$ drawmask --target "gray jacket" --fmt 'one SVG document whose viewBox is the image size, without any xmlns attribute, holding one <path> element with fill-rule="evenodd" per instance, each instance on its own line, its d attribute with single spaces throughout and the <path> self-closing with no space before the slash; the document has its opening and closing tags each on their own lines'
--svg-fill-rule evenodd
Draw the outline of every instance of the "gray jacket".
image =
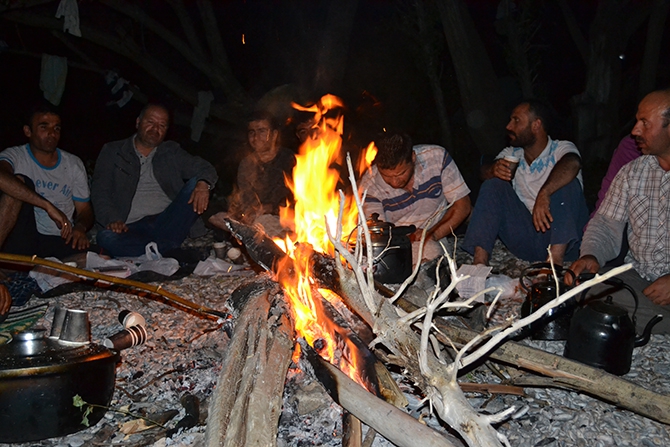
<svg viewBox="0 0 670 447">
<path fill-rule="evenodd" d="M 120 221 L 125 222 L 129 214 L 139 179 L 140 173 L 140 160 L 136 153 L 132 137 L 126 139 L 108 143 L 104 145 L 97 159 L 91 187 L 91 198 L 97 223 L 103 227 L 113 222 Z M 213 187 L 218 178 L 215 168 L 204 159 L 190 154 L 173 141 L 165 141 L 157 147 L 152 163 L 155 178 L 168 197 L 173 200 L 187 181 L 192 178 L 205 181 Z"/>
</svg>

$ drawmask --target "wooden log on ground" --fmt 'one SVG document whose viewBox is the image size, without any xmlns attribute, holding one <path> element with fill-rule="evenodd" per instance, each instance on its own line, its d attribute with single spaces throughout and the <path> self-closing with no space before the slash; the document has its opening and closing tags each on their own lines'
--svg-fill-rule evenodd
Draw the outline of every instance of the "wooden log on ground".
<svg viewBox="0 0 670 447">
<path fill-rule="evenodd" d="M 421 423 L 410 415 L 374 396 L 352 380 L 338 369 L 317 355 L 308 347 L 303 347 L 303 351 L 314 368 L 316 374 L 328 393 L 344 408 L 378 433 L 394 444 L 400 447 L 413 447 L 417 446 L 428 447 L 452 447 L 456 446 L 443 435 Z"/>
<path fill-rule="evenodd" d="M 508 341 L 491 353 L 489 359 L 546 376 L 552 379 L 534 381 L 530 378 L 515 380 L 510 384 L 522 386 L 550 386 L 583 392 L 659 422 L 670 424 L 670 396 L 656 393 L 605 371 L 556 355 L 511 341 Z M 450 342 L 459 347 L 464 345 L 478 334 L 473 331 L 453 326 L 440 319 L 435 319 L 434 323 L 437 329 L 436 336 L 445 346 L 450 346 Z M 417 308 L 412 304 L 400 299 L 396 303 L 406 311 L 410 312 Z"/>
<path fill-rule="evenodd" d="M 236 322 L 232 338 L 224 356 L 223 367 L 210 403 L 205 442 L 205 447 L 240 446 L 271 446 L 276 445 L 278 422 L 280 416 L 285 379 L 293 350 L 293 329 L 283 309 L 277 309 L 274 300 L 277 289 L 262 291 L 248 298 Z"/>
</svg>

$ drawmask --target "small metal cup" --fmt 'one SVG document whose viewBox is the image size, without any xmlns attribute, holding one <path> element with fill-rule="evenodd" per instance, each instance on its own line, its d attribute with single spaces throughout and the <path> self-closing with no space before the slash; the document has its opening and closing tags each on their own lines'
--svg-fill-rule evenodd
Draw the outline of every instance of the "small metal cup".
<svg viewBox="0 0 670 447">
<path fill-rule="evenodd" d="M 57 306 L 54 310 L 54 314 L 50 331 L 49 338 L 55 339 L 59 338 L 62 331 L 67 310 L 65 307 Z"/>
<path fill-rule="evenodd" d="M 137 325 L 126 328 L 103 341 L 103 345 L 107 347 L 118 351 L 142 344 L 147 340 L 148 336 L 146 328 L 140 325 Z"/>
<path fill-rule="evenodd" d="M 509 168 L 511 171 L 511 181 L 514 177 L 519 163 L 519 158 L 515 156 L 508 155 L 504 157 L 505 160 L 509 162 Z"/>
<path fill-rule="evenodd" d="M 224 259 L 226 256 L 226 244 L 223 242 L 216 242 L 213 244 L 213 248 L 215 253 L 216 258 L 220 259 Z"/>
<path fill-rule="evenodd" d="M 83 310 L 71 309 L 67 309 L 59 339 L 60 341 L 73 344 L 85 344 L 90 343 L 91 335 L 91 331 L 87 312 Z"/>
</svg>

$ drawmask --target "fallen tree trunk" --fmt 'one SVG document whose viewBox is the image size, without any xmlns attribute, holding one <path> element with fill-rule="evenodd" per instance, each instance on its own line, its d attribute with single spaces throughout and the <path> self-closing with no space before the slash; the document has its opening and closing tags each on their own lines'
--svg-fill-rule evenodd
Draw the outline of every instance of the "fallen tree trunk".
<svg viewBox="0 0 670 447">
<path fill-rule="evenodd" d="M 236 322 L 234 332 L 224 357 L 222 370 L 213 396 L 210 402 L 205 445 L 209 447 L 236 446 L 271 446 L 276 445 L 278 422 L 281 410 L 285 378 L 293 351 L 294 339 L 292 326 L 282 309 L 277 309 L 273 298 L 277 291 L 265 290 L 248 297 Z"/>
</svg>

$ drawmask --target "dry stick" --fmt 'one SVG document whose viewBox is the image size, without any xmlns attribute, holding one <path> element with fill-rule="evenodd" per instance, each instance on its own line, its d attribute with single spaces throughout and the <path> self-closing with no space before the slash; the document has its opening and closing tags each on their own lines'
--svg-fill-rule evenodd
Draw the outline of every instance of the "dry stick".
<svg viewBox="0 0 670 447">
<path fill-rule="evenodd" d="M 478 348 L 471 354 L 466 357 L 464 357 L 466 351 L 472 346 L 480 342 L 483 337 L 476 337 L 470 342 L 458 353 L 457 358 L 461 368 L 465 367 L 475 362 L 492 351 L 504 340 L 510 335 L 520 329 L 538 320 L 550 310 L 562 304 L 572 297 L 597 284 L 632 268 L 632 264 L 627 264 L 613 269 L 601 275 L 597 274 L 594 278 L 579 285 L 546 304 L 528 316 L 515 322 L 505 329 L 493 336 L 482 346 Z"/>
<path fill-rule="evenodd" d="M 640 386 L 596 368 L 556 355 L 511 341 L 507 341 L 489 354 L 491 360 L 512 366 L 516 368 L 548 376 L 548 379 L 539 378 L 511 379 L 511 385 L 550 386 L 586 393 L 651 419 L 670 425 L 670 396 L 655 393 Z M 459 328 L 439 320 L 434 323 L 439 329 L 437 336 L 444 345 L 456 343 L 462 346 L 479 335 L 478 333 L 468 329 Z M 400 300 L 399 304 L 409 313 L 418 307 L 404 300 Z"/>
<path fill-rule="evenodd" d="M 161 285 L 154 286 L 141 282 L 113 276 L 87 270 L 48 260 L 34 256 L 27 256 L 4 253 L 0 253 L 0 260 L 32 265 L 39 265 L 51 268 L 55 270 L 71 273 L 82 277 L 89 278 L 136 289 L 148 291 L 154 294 L 161 295 L 170 302 L 177 304 L 194 311 L 204 317 L 217 320 L 220 318 L 228 319 L 229 315 L 223 312 L 203 306 L 197 304 L 168 291 L 164 290 Z"/>
<path fill-rule="evenodd" d="M 358 418 L 369 427 L 373 427 L 380 434 L 395 445 L 411 447 L 418 445 L 429 447 L 455 447 L 449 440 L 436 431 L 418 422 L 414 417 L 374 396 L 332 365 L 316 355 L 321 367 L 331 376 L 330 385 L 336 388 L 328 390 L 334 393 L 339 404 Z"/>
</svg>

